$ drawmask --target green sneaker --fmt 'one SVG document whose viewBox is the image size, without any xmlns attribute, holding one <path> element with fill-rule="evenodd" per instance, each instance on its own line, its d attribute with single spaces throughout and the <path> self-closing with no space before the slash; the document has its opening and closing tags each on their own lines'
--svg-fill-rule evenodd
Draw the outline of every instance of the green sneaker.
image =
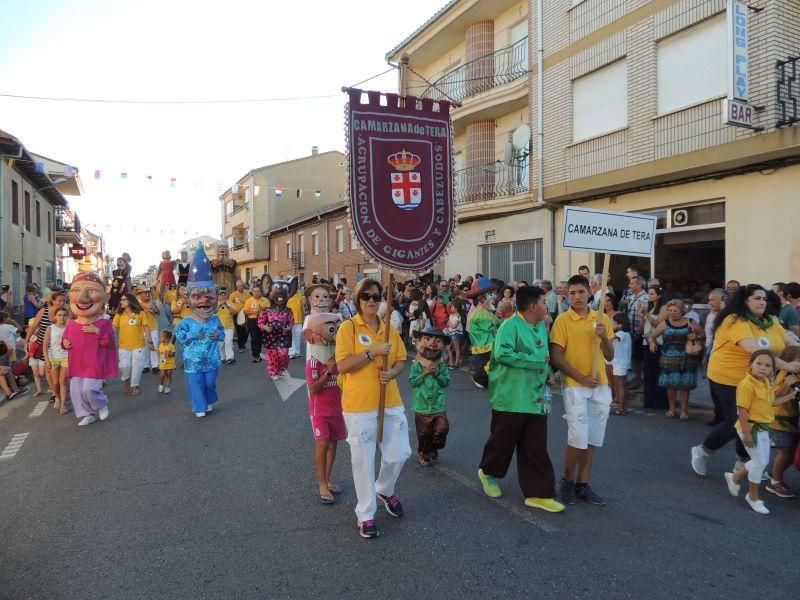
<svg viewBox="0 0 800 600">
<path fill-rule="evenodd" d="M 563 512 L 565 509 L 565 505 L 553 498 L 540 498 L 530 497 L 525 499 L 524 504 L 529 507 L 542 509 L 543 510 L 554 513 Z"/>
<path fill-rule="evenodd" d="M 494 477 L 486 474 L 479 468 L 478 475 L 480 480 L 485 494 L 492 498 L 496 498 L 501 497 L 502 493 Z"/>
</svg>

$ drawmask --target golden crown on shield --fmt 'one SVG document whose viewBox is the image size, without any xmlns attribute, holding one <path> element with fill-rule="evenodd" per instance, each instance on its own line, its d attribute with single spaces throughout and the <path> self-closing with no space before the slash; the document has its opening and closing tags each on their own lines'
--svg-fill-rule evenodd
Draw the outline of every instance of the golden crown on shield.
<svg viewBox="0 0 800 600">
<path fill-rule="evenodd" d="M 401 151 L 388 156 L 388 162 L 398 171 L 402 172 L 411 171 L 419 165 L 421 161 L 420 157 L 403 149 Z"/>
</svg>

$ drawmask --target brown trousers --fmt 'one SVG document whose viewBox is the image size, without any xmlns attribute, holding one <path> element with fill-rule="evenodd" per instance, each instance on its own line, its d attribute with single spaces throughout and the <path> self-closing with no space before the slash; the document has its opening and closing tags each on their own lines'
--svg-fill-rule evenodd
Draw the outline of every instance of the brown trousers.
<svg viewBox="0 0 800 600">
<path fill-rule="evenodd" d="M 415 423 L 418 440 L 418 452 L 426 458 L 430 458 L 434 452 L 445 447 L 447 434 L 449 430 L 449 424 L 446 412 L 430 414 L 415 413 Z"/>
<path fill-rule="evenodd" d="M 485 368 L 491 357 L 491 352 L 487 352 L 475 355 L 475 365 L 472 377 L 473 381 L 480 385 L 484 388 L 488 388 L 489 382 L 488 377 L 488 373 Z"/>
<path fill-rule="evenodd" d="M 485 446 L 480 466 L 485 474 L 502 479 L 506 474 L 515 450 L 517 455 L 517 467 L 519 484 L 525 497 L 555 498 L 555 476 L 547 449 L 547 416 L 523 413 L 503 412 L 492 410 L 490 436 Z"/>
</svg>

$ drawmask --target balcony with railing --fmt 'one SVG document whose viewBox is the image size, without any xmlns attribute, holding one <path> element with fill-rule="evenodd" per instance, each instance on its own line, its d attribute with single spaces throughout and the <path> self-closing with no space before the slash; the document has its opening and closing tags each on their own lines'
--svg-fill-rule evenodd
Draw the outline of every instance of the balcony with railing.
<svg viewBox="0 0 800 600">
<path fill-rule="evenodd" d="M 289 256 L 291 263 L 294 268 L 301 268 L 305 266 L 304 256 L 304 252 L 291 252 Z"/>
<path fill-rule="evenodd" d="M 245 202 L 240 204 L 234 204 L 230 212 L 226 213 L 225 218 L 226 223 L 230 221 L 233 217 L 242 211 L 249 208 L 249 202 Z"/>
<path fill-rule="evenodd" d="M 513 82 L 527 76 L 529 69 L 528 37 L 525 37 L 514 44 L 464 64 L 449 72 L 435 82 L 423 92 L 422 97 L 437 100 L 454 100 L 459 102 L 481 93 Z"/>
<path fill-rule="evenodd" d="M 81 225 L 77 214 L 67 209 L 57 208 L 55 215 L 55 237 L 57 243 L 74 243 L 76 244 L 81 242 Z"/>
<path fill-rule="evenodd" d="M 529 190 L 529 164 L 526 160 L 514 160 L 511 164 L 501 161 L 462 169 L 455 172 L 456 189 L 455 193 L 456 205 L 461 206 L 527 194 Z"/>
</svg>

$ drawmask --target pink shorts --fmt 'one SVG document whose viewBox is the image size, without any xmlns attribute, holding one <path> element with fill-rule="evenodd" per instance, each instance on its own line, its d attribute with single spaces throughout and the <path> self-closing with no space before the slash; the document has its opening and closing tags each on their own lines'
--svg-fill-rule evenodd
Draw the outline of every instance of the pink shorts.
<svg viewBox="0 0 800 600">
<path fill-rule="evenodd" d="M 311 416 L 312 429 L 315 440 L 320 441 L 325 440 L 338 441 L 346 439 L 347 435 L 344 418 L 341 414 L 336 416 Z"/>
</svg>

